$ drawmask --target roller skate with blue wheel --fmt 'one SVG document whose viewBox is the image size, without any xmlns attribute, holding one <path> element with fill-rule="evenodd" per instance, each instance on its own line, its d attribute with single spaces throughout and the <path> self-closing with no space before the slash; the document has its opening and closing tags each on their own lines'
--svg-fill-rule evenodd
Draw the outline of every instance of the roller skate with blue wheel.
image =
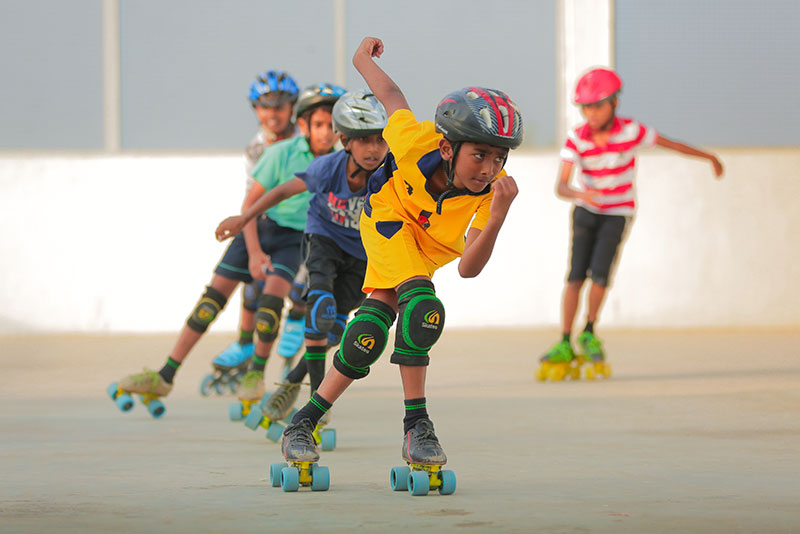
<svg viewBox="0 0 800 534">
<path fill-rule="evenodd" d="M 171 391 L 173 385 L 166 382 L 157 371 L 145 369 L 140 373 L 135 373 L 127 376 L 118 382 L 111 383 L 106 390 L 112 401 L 114 401 L 120 410 L 124 412 L 130 411 L 133 407 L 134 403 L 132 395 L 138 395 L 141 401 L 147 408 L 152 417 L 159 418 L 165 413 L 165 407 L 159 399 Z"/>
<path fill-rule="evenodd" d="M 567 378 L 578 380 L 580 377 L 580 367 L 569 341 L 564 340 L 554 345 L 545 355 L 540 358 L 541 363 L 535 374 L 536 379 L 540 381 L 561 381 Z"/>
<path fill-rule="evenodd" d="M 252 409 L 245 419 L 245 426 L 253 430 L 261 427 L 266 430 L 266 438 L 274 442 L 279 442 L 285 427 L 277 422 L 281 420 L 290 421 L 294 414 L 293 407 L 298 395 L 301 384 L 284 383 L 273 393 L 265 396 L 257 409 Z"/>
<path fill-rule="evenodd" d="M 310 419 L 303 419 L 296 424 L 289 425 L 283 433 L 282 450 L 286 462 L 270 464 L 269 475 L 270 482 L 273 487 L 280 487 L 286 492 L 293 492 L 298 490 L 300 486 L 310 487 L 312 491 L 325 491 L 329 489 L 330 481 L 329 469 L 318 465 L 319 453 L 313 436 L 314 426 Z"/>
<path fill-rule="evenodd" d="M 250 361 L 255 349 L 255 344 L 251 343 L 243 345 L 237 341 L 231 344 L 212 360 L 213 374 L 206 375 L 201 381 L 200 390 L 201 395 L 207 396 L 213 391 L 220 395 L 226 392 L 237 393 L 240 381 L 247 371 Z"/>
<path fill-rule="evenodd" d="M 578 356 L 579 366 L 583 366 L 583 374 L 586 380 L 594 380 L 598 377 L 606 378 L 610 378 L 611 374 L 611 369 L 610 365 L 606 363 L 605 353 L 601 342 L 592 332 L 583 331 L 578 338 L 578 342 L 584 352 L 582 355 Z"/>
<path fill-rule="evenodd" d="M 253 408 L 261 401 L 265 394 L 264 375 L 264 371 L 249 370 L 242 378 L 239 389 L 237 393 L 239 401 L 231 404 L 229 408 L 229 417 L 231 421 L 238 421 L 247 417 Z"/>
<path fill-rule="evenodd" d="M 441 469 L 447 460 L 446 456 L 434 432 L 433 424 L 429 419 L 425 418 L 418 421 L 406 434 L 404 439 L 402 456 L 408 465 L 393 467 L 390 473 L 390 486 L 395 491 L 407 490 L 411 495 L 418 496 L 427 495 L 431 489 L 437 489 L 441 495 L 448 495 L 454 493 L 456 489 L 456 478 L 453 471 Z"/>
<path fill-rule="evenodd" d="M 322 451 L 331 451 L 335 450 L 337 438 L 336 430 L 333 428 L 324 428 L 330 423 L 331 417 L 331 409 L 329 409 L 320 419 L 313 433 L 315 441 L 320 447 Z"/>
</svg>

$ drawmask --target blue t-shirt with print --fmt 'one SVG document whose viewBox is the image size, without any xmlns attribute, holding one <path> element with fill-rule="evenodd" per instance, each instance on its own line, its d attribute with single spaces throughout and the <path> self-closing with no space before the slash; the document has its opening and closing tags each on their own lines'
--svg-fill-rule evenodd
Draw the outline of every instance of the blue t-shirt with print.
<svg viewBox="0 0 800 534">
<path fill-rule="evenodd" d="M 343 251 L 350 255 L 363 260 L 367 259 L 360 236 L 359 221 L 367 190 L 366 186 L 357 192 L 351 191 L 347 179 L 347 162 L 349 155 L 345 150 L 316 158 L 304 172 L 298 172 L 294 174 L 304 181 L 307 189 L 312 195 L 309 206 L 305 233 L 322 235 L 334 240 Z"/>
</svg>

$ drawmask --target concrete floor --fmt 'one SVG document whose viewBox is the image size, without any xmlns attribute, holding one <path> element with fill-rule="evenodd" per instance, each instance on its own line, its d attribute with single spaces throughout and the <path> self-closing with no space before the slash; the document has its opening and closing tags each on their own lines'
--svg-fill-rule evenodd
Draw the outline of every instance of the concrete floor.
<svg viewBox="0 0 800 534">
<path fill-rule="evenodd" d="M 334 407 L 332 426 L 338 430 L 338 449 L 324 454 L 320 463 L 331 469 L 331 490 L 287 494 L 266 484 L 268 463 L 281 460 L 279 446 L 226 417 L 231 397 L 201 398 L 196 389 L 214 354 L 231 340 L 229 335 L 212 334 L 203 340 L 180 370 L 163 419 L 154 421 L 138 403 L 132 412 L 122 414 L 104 393 L 107 384 L 144 366 L 160 367 L 171 345 L 172 336 L 0 336 L 0 530 L 4 532 L 353 532 L 405 532 L 431 528 L 441 532 L 799 532 L 800 522 L 800 331 L 612 332 L 603 333 L 615 375 L 607 382 L 537 383 L 533 378 L 537 356 L 556 340 L 554 331 L 450 331 L 435 348 L 429 373 L 428 407 L 459 484 L 455 495 L 418 497 L 389 490 L 389 468 L 400 463 L 402 397 L 396 368 L 382 359 L 367 379 L 356 383 Z M 268 364 L 268 382 L 278 374 L 278 360 Z"/>
</svg>

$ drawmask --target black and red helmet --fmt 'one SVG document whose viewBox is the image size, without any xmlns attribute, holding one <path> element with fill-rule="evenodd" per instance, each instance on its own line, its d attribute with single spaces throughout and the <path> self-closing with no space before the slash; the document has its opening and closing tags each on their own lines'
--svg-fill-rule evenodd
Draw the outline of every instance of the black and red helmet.
<svg viewBox="0 0 800 534">
<path fill-rule="evenodd" d="M 482 143 L 512 149 L 519 147 L 523 140 L 523 123 L 519 110 L 506 93 L 493 89 L 478 87 L 466 87 L 448 94 L 438 105 L 435 116 L 436 129 L 452 142 L 465 142 Z"/>
</svg>

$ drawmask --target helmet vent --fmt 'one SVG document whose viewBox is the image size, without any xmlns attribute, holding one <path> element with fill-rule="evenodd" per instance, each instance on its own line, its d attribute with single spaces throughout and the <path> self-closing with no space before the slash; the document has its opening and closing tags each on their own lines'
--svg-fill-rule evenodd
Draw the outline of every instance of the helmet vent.
<svg viewBox="0 0 800 534">
<path fill-rule="evenodd" d="M 481 108 L 478 113 L 488 129 L 491 130 L 492 126 L 492 119 L 491 114 L 488 108 Z"/>
<path fill-rule="evenodd" d="M 475 99 L 479 98 L 479 94 L 473 91 L 469 91 L 464 95 L 467 97 L 474 100 Z"/>
</svg>

